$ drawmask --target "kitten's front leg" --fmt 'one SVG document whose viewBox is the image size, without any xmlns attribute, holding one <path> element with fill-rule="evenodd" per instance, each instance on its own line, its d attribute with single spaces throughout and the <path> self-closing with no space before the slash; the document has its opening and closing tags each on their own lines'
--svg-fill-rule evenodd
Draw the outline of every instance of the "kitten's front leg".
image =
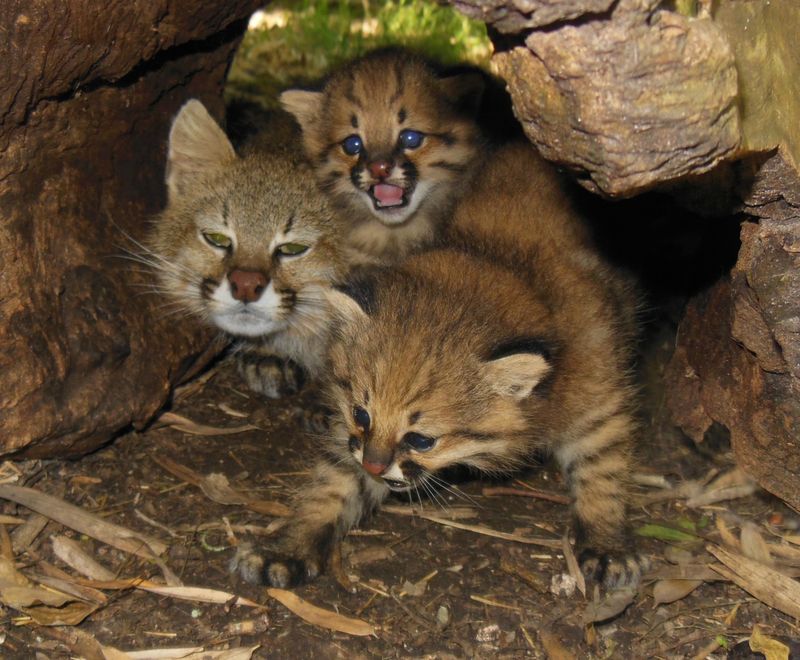
<svg viewBox="0 0 800 660">
<path fill-rule="evenodd" d="M 313 579 L 325 571 L 335 547 L 353 526 L 378 506 L 389 492 L 387 487 L 369 476 L 356 464 L 335 464 L 325 461 L 316 466 L 311 481 L 298 496 L 294 508 L 294 514 L 280 531 L 278 539 L 261 549 L 242 545 L 231 563 L 231 570 L 240 574 L 246 582 L 284 588 L 295 586 Z"/>
<path fill-rule="evenodd" d="M 279 356 L 270 351 L 268 347 L 257 344 L 241 343 L 237 352 L 238 370 L 251 390 L 261 393 L 270 398 L 276 399 L 298 393 L 301 389 L 305 381 L 305 373 L 302 367 L 295 362 L 287 358 Z"/>
<path fill-rule="evenodd" d="M 611 589 L 637 585 L 647 561 L 637 553 L 629 531 L 628 518 L 629 481 L 632 462 L 632 438 L 635 431 L 635 424 L 629 412 L 622 410 L 595 421 L 588 433 L 560 448 L 556 454 L 566 474 L 574 499 L 573 509 L 575 518 L 576 539 L 582 570 L 589 577 Z"/>
</svg>

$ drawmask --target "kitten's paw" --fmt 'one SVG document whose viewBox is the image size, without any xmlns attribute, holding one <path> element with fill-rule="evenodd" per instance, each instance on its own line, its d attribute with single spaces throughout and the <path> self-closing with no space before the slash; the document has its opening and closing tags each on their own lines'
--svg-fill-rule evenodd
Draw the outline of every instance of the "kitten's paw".
<svg viewBox="0 0 800 660">
<path fill-rule="evenodd" d="M 239 370 L 251 390 L 261 393 L 270 398 L 278 399 L 288 395 L 296 394 L 301 390 L 305 381 L 305 374 L 302 368 L 293 361 L 272 355 L 263 355 L 253 352 L 243 352 L 239 358 Z"/>
<path fill-rule="evenodd" d="M 649 569 L 649 560 L 645 557 L 634 553 L 630 554 L 614 552 L 600 553 L 587 549 L 580 554 L 580 564 L 581 570 L 586 578 L 602 586 L 605 590 L 612 591 L 625 588 L 636 588 L 639 584 L 643 574 Z"/>
<path fill-rule="evenodd" d="M 257 585 L 263 585 L 285 589 L 295 587 L 316 579 L 322 572 L 322 566 L 320 561 L 309 557 L 292 557 L 269 551 L 257 551 L 251 544 L 244 543 L 239 545 L 236 553 L 230 562 L 229 567 L 230 572 L 239 575 L 246 582 Z"/>
</svg>

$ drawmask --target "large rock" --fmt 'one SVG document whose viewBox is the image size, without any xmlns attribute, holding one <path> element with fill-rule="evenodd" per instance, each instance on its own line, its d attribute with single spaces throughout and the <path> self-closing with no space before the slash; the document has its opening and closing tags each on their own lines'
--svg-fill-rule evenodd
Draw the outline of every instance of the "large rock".
<svg viewBox="0 0 800 660">
<path fill-rule="evenodd" d="M 142 293 L 152 277 L 141 267 L 119 257 L 146 232 L 148 217 L 162 205 L 166 137 L 171 116 L 188 97 L 199 97 L 220 115 L 222 87 L 228 63 L 257 0 L 174 2 L 170 0 L 136 0 L 89 3 L 76 0 L 6 0 L 0 8 L 0 31 L 5 45 L 0 63 L 0 345 L 0 455 L 77 455 L 97 447 L 123 428 L 145 424 L 166 401 L 172 384 L 203 364 L 212 353 L 208 334 L 168 314 L 157 296 Z"/>
</svg>

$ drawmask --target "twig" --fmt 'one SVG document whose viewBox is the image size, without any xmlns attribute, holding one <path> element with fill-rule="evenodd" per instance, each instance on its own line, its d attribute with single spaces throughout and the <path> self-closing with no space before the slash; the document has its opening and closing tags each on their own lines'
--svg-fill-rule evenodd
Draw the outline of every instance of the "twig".
<svg viewBox="0 0 800 660">
<path fill-rule="evenodd" d="M 518 606 L 514 606 L 498 602 L 491 599 L 487 598 L 477 595 L 471 594 L 470 599 L 483 604 L 504 609 L 516 611 L 521 611 L 522 608 Z"/>
<path fill-rule="evenodd" d="M 514 496 L 529 497 L 567 505 L 571 503 L 571 498 L 566 496 L 530 488 L 529 490 L 518 489 L 509 487 L 486 487 L 482 489 L 482 495 L 486 496 L 509 495 Z"/>
</svg>

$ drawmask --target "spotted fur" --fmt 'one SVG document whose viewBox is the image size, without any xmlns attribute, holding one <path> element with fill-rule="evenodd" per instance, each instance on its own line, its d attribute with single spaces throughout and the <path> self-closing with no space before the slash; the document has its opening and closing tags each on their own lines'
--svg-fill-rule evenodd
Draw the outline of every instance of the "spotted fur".
<svg viewBox="0 0 800 660">
<path fill-rule="evenodd" d="M 380 269 L 355 279 L 342 292 L 331 293 L 343 321 L 331 347 L 330 398 L 335 409 L 329 453 L 297 505 L 297 513 L 273 548 L 247 554 L 261 569 L 243 573 L 247 578 L 285 587 L 318 574 L 331 547 L 391 491 L 436 491 L 442 470 L 458 463 L 490 473 L 503 474 L 526 465 L 536 450 L 553 454 L 563 470 L 573 496 L 576 531 L 584 568 L 611 588 L 637 581 L 640 565 L 626 534 L 626 507 L 633 452 L 635 396 L 629 371 L 635 328 L 636 298 L 629 284 L 597 256 L 558 179 L 527 144 L 500 148 L 458 210 L 443 246 L 412 255 L 394 270 Z M 286 558 L 307 569 L 289 572 Z"/>
<path fill-rule="evenodd" d="M 312 173 L 300 152 L 286 148 L 255 146 L 237 155 L 227 137 L 199 101 L 191 100 L 182 108 L 171 127 L 167 167 L 168 205 L 155 221 L 143 259 L 158 272 L 158 289 L 172 300 L 172 310 L 197 317 L 237 339 L 241 372 L 251 388 L 273 398 L 298 390 L 304 371 L 317 376 L 324 362 L 324 352 L 331 315 L 324 291 L 344 272 L 344 255 L 338 245 L 336 220 L 322 195 L 317 191 Z M 297 254 L 284 254 L 287 245 L 304 248 Z"/>
<path fill-rule="evenodd" d="M 470 73 L 440 78 L 424 60 L 406 51 L 390 49 L 376 51 L 334 72 L 320 91 L 289 90 L 280 95 L 283 106 L 295 116 L 302 128 L 304 147 L 313 163 L 319 183 L 342 217 L 348 219 L 346 238 L 367 260 L 390 261 L 431 240 L 471 177 L 483 144 L 474 117 L 483 85 L 480 75 Z M 349 154 L 349 140 L 358 139 L 361 150 Z M 383 188 L 390 197 L 378 194 Z"/>
</svg>

